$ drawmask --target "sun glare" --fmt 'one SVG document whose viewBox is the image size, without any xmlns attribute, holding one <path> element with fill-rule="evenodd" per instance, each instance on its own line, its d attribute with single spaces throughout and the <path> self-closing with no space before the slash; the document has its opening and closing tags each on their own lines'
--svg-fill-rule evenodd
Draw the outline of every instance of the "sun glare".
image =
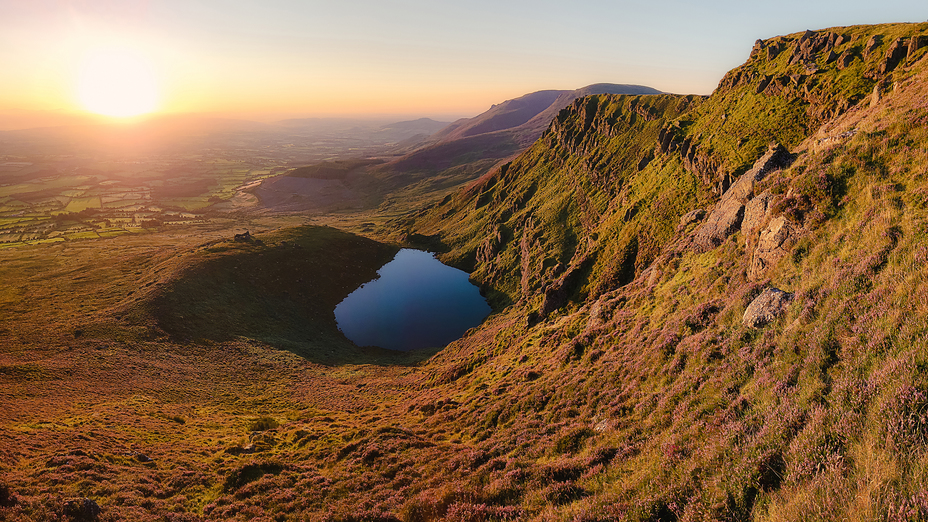
<svg viewBox="0 0 928 522">
<path fill-rule="evenodd" d="M 118 48 L 99 48 L 88 53 L 80 66 L 77 86 L 79 99 L 86 110 L 99 114 L 119 118 L 136 116 L 155 111 L 158 105 L 158 91 L 156 79 L 152 65 L 145 57 L 130 50 Z"/>
</svg>

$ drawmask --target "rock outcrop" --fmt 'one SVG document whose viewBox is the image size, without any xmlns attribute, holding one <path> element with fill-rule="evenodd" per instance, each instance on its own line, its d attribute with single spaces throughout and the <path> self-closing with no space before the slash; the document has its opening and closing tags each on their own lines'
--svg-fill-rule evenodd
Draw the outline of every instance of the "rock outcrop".
<svg viewBox="0 0 928 522">
<path fill-rule="evenodd" d="M 701 209 L 697 209 L 689 212 L 680 218 L 677 228 L 677 231 L 680 232 L 684 230 L 689 226 L 695 223 L 699 223 L 701 221 L 705 218 L 706 214 L 705 210 Z"/>
<path fill-rule="evenodd" d="M 748 275 L 750 280 L 758 280 L 764 277 L 768 269 L 774 265 L 787 255 L 795 237 L 795 233 L 792 226 L 786 218 L 781 215 L 770 220 L 768 224 L 760 234 L 756 247 L 753 253 Z"/>
<path fill-rule="evenodd" d="M 749 248 L 759 232 L 767 220 L 774 204 L 780 199 L 780 196 L 774 195 L 767 191 L 761 194 L 748 201 L 745 207 L 744 216 L 741 228 L 745 241 L 745 246 Z"/>
<path fill-rule="evenodd" d="M 785 309 L 793 299 L 794 294 L 772 287 L 767 289 L 751 302 L 745 311 L 742 320 L 745 325 L 754 328 L 759 328 L 768 324 L 777 318 Z"/>
<path fill-rule="evenodd" d="M 694 234 L 694 243 L 697 249 L 703 251 L 709 250 L 718 246 L 729 236 L 740 229 L 744 217 L 746 204 L 754 198 L 754 185 L 765 178 L 770 172 L 788 165 L 790 161 L 790 154 L 780 144 L 771 144 L 766 153 L 755 164 L 751 169 L 740 177 L 723 195 L 720 201 L 702 224 L 696 230 Z"/>
</svg>

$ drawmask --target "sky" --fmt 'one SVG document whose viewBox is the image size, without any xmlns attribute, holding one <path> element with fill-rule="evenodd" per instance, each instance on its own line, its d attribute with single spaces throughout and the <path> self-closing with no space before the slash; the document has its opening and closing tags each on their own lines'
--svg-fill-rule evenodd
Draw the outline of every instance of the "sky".
<svg viewBox="0 0 928 522">
<path fill-rule="evenodd" d="M 675 93 L 710 94 L 726 71 L 743 63 L 756 39 L 813 29 L 868 23 L 928 21 L 926 0 L 783 0 L 775 2 L 745 2 L 741 0 L 596 0 L 337 0 L 0 0 L 0 116 L 33 111 L 60 113 L 97 111 L 87 92 L 97 90 L 98 105 L 112 98 L 105 86 L 120 83 L 125 75 L 108 69 L 137 70 L 138 82 L 119 89 L 147 92 L 147 109 L 163 113 L 205 113 L 267 120 L 279 117 L 322 116 L 426 116 L 444 120 L 477 115 L 496 103 L 542 89 L 573 89 L 600 82 L 640 84 Z M 142 106 L 140 101 L 129 98 L 127 107 Z"/>
</svg>

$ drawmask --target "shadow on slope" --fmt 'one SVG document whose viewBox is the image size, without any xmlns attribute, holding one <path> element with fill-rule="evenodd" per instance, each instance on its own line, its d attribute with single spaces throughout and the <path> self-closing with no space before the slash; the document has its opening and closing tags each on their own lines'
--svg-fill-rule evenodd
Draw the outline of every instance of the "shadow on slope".
<svg viewBox="0 0 928 522">
<path fill-rule="evenodd" d="M 185 342 L 226 341 L 239 337 L 257 340 L 294 353 L 314 363 L 329 365 L 352 364 L 404 365 L 417 363 L 433 355 L 434 351 L 397 352 L 374 347 L 357 347 L 338 330 L 334 315 L 334 307 L 360 285 L 374 278 L 378 269 L 396 254 L 399 248 L 326 227 L 305 226 L 278 232 L 261 240 L 222 243 L 205 250 L 202 259 L 194 263 L 150 302 L 150 308 L 160 327 L 177 340 Z"/>
</svg>

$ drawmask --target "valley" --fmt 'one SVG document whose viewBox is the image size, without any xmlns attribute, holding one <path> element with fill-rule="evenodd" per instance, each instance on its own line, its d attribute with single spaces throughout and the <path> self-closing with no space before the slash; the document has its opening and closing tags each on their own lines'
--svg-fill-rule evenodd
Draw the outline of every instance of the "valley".
<svg viewBox="0 0 928 522">
<path fill-rule="evenodd" d="M 829 28 L 758 40 L 743 64 L 729 72 L 710 96 L 631 92 L 586 92 L 564 104 L 532 139 L 516 143 L 524 127 L 564 93 L 542 91 L 445 128 L 420 120 L 382 140 L 383 122 L 367 133 L 361 152 L 348 142 L 317 154 L 317 138 L 259 153 L 258 140 L 182 155 L 176 148 L 146 153 L 145 160 L 72 161 L 25 147 L 0 159 L 0 355 L 0 520 L 314 520 L 325 521 L 604 520 L 920 520 L 928 518 L 928 350 L 928 23 Z M 447 264 L 467 271 L 493 309 L 484 322 L 442 348 L 405 352 L 357 346 L 339 332 L 333 308 L 403 248 L 426 248 Z"/>
</svg>

